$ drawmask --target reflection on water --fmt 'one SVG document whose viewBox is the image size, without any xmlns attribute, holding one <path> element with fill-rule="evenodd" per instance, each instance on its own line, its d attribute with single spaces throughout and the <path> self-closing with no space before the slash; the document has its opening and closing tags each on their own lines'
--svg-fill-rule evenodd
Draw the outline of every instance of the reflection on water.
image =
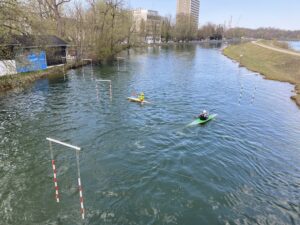
<svg viewBox="0 0 300 225">
<path fill-rule="evenodd" d="M 290 99 L 292 85 L 266 80 L 242 68 L 223 56 L 217 48 L 199 45 L 182 45 L 167 47 L 155 47 L 133 50 L 126 57 L 126 72 L 115 66 L 93 67 L 89 66 L 68 72 L 67 78 L 44 79 L 37 82 L 32 88 L 20 93 L 10 93 L 0 98 L 0 224 L 81 224 L 77 189 L 75 157 L 73 153 L 56 146 L 55 153 L 61 198 L 61 204 L 55 203 L 50 157 L 46 137 L 53 137 L 82 147 L 81 168 L 87 218 L 84 224 L 291 224 L 299 222 L 300 153 L 299 110 Z M 218 114 L 217 118 L 203 126 L 186 127 L 203 108 Z M 125 99 L 133 92 L 144 91 L 151 104 L 142 106 L 134 103 L 130 103 Z M 109 99 L 109 89 L 105 85 L 96 87 L 95 79 L 112 79 L 113 100 Z"/>
</svg>

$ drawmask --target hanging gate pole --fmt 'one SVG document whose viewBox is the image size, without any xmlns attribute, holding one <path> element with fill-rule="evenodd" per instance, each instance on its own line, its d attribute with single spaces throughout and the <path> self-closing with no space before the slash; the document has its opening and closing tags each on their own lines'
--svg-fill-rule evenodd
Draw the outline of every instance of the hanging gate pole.
<svg viewBox="0 0 300 225">
<path fill-rule="evenodd" d="M 110 99 L 112 102 L 112 81 L 110 80 L 100 80 L 98 79 L 94 81 L 99 82 L 105 82 L 109 83 L 109 84 L 110 92 L 109 90 L 110 94 Z M 97 88 L 97 84 L 96 82 L 96 86 Z"/>
<path fill-rule="evenodd" d="M 50 150 L 51 158 L 53 173 L 53 178 L 55 189 L 55 197 L 58 204 L 59 202 L 59 195 L 58 190 L 57 175 L 56 169 L 55 162 L 53 154 L 52 145 L 51 141 L 49 141 Z"/>
<path fill-rule="evenodd" d="M 77 164 L 78 180 L 78 185 L 79 191 L 80 203 L 81 211 L 80 209 L 82 218 L 83 220 L 85 215 L 84 210 L 83 198 L 82 189 L 81 181 L 80 170 L 79 154 L 79 151 L 76 151 L 76 158 Z"/>
<path fill-rule="evenodd" d="M 121 71 L 120 68 L 120 60 L 123 60 L 125 62 L 125 58 L 123 57 L 117 57 L 118 69 L 118 71 Z M 123 64 L 125 64 L 125 71 L 127 70 L 126 67 L 126 63 Z M 124 71 L 123 69 L 122 72 L 123 71 Z"/>
</svg>

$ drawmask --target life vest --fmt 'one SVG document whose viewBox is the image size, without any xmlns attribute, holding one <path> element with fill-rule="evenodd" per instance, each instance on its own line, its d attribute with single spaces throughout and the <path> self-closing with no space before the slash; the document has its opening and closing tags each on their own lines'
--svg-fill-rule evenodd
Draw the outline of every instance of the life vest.
<svg viewBox="0 0 300 225">
<path fill-rule="evenodd" d="M 139 99 L 142 101 L 144 101 L 145 98 L 143 94 L 141 95 L 139 95 Z"/>
</svg>

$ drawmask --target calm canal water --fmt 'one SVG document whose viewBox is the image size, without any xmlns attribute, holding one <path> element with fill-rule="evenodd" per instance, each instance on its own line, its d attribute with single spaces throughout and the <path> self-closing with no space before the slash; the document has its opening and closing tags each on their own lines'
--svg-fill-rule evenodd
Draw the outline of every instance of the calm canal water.
<svg viewBox="0 0 300 225">
<path fill-rule="evenodd" d="M 191 45 L 184 47 L 152 48 L 130 52 L 126 60 L 126 65 L 103 67 L 88 67 L 68 72 L 67 78 L 43 79 L 21 93 L 12 93 L 0 96 L 0 224 L 68 224 L 183 224 L 187 225 L 210 224 L 300 224 L 300 111 L 290 98 L 293 87 L 289 84 L 265 80 L 261 76 L 253 74 L 222 55 L 219 49 Z M 75 156 L 73 151 L 54 145 L 61 199 L 59 204 L 55 203 L 50 152 L 46 137 L 56 138 L 82 147 L 80 163 L 87 220 L 81 221 L 80 214 Z M 218 114 L 217 118 L 203 126 L 186 127 L 203 108 Z M 125 100 L 134 91 L 145 91 L 146 98 L 153 103 L 142 106 Z M 109 100 L 109 85 L 95 83 L 95 79 L 112 79 L 113 99 Z"/>
<path fill-rule="evenodd" d="M 291 41 L 287 43 L 289 44 L 289 46 L 293 49 L 297 51 L 300 51 L 300 41 Z"/>
</svg>

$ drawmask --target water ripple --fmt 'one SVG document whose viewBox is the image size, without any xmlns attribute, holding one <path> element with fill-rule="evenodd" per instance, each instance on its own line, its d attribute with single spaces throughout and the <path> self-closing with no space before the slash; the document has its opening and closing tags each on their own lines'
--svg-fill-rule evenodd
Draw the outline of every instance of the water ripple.
<svg viewBox="0 0 300 225">
<path fill-rule="evenodd" d="M 46 137 L 53 137 L 82 147 L 80 162 L 87 218 L 85 224 L 297 224 L 299 220 L 300 156 L 299 126 L 300 120 L 299 111 L 293 102 L 289 101 L 291 85 L 278 82 L 264 80 L 222 56 L 218 50 L 191 45 L 183 47 L 153 48 L 133 51 L 126 61 L 127 72 L 119 72 L 116 66 L 91 67 L 70 71 L 67 79 L 60 78 L 44 79 L 39 81 L 29 89 L 20 93 L 9 93 L 0 97 L 0 214 L 1 222 L 7 224 L 82 224 L 80 220 L 75 157 L 74 153 L 59 146 L 54 146 L 54 156 L 57 162 L 58 181 L 62 200 L 58 206 L 54 199 L 51 161 Z M 219 115 L 215 119 L 203 126 L 186 127 L 203 108 Z M 146 93 L 146 97 L 152 104 L 139 105 L 125 100 L 133 91 Z M 95 86 L 95 79 L 112 79 L 113 96 L 111 101 L 106 86 Z"/>
</svg>

